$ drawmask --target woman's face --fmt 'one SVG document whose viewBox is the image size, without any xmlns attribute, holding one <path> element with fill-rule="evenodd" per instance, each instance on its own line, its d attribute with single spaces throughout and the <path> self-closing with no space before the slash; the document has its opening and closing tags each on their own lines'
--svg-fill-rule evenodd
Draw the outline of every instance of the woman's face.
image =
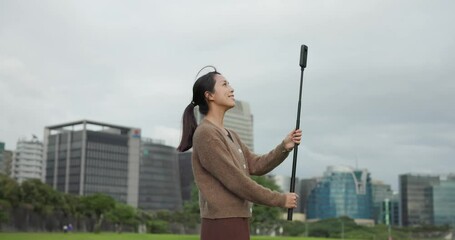
<svg viewBox="0 0 455 240">
<path fill-rule="evenodd" d="M 234 89 L 230 86 L 228 81 L 221 75 L 217 73 L 214 77 L 215 82 L 214 91 L 213 93 L 208 93 L 208 95 L 207 99 L 213 103 L 217 105 L 224 106 L 228 109 L 235 107 Z"/>
</svg>

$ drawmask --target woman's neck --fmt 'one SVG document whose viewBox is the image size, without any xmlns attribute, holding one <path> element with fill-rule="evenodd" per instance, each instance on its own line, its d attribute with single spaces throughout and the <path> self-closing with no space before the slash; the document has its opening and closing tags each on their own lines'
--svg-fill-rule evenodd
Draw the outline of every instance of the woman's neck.
<svg viewBox="0 0 455 240">
<path fill-rule="evenodd" d="M 213 109 L 209 111 L 205 117 L 205 119 L 209 120 L 210 122 L 214 124 L 218 127 L 222 129 L 224 129 L 224 119 L 225 111 L 217 111 L 214 109 Z"/>
</svg>

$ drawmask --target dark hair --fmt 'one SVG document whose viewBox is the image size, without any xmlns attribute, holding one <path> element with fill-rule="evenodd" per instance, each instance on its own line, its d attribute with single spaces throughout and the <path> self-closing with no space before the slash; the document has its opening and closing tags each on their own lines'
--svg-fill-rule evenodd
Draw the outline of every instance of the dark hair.
<svg viewBox="0 0 455 240">
<path fill-rule="evenodd" d="M 214 71 L 210 72 L 200 77 L 196 81 L 193 86 L 193 95 L 192 102 L 185 108 L 182 119 L 182 135 L 180 143 L 177 150 L 181 152 L 185 152 L 192 147 L 192 141 L 193 135 L 197 127 L 197 122 L 194 113 L 194 107 L 199 105 L 199 112 L 204 115 L 208 114 L 208 104 L 205 98 L 205 92 L 208 91 L 213 93 L 215 84 L 214 76 L 221 73 Z"/>
</svg>

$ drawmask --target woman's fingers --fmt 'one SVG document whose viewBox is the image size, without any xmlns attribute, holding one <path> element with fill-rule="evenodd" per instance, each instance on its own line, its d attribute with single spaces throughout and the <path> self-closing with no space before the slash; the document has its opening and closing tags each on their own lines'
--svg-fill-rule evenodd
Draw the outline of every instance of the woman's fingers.
<svg viewBox="0 0 455 240">
<path fill-rule="evenodd" d="M 302 137 L 302 130 L 298 129 L 292 132 L 292 138 L 291 138 L 294 143 L 299 144 L 300 144 Z"/>
</svg>

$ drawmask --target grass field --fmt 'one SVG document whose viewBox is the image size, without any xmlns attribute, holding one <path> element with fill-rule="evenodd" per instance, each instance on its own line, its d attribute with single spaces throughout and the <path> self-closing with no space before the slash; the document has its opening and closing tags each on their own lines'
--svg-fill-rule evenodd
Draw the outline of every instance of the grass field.
<svg viewBox="0 0 455 240">
<path fill-rule="evenodd" d="M 58 233 L 0 233 L 0 239 L 3 240 L 198 240 L 200 236 L 192 235 L 178 235 L 156 234 L 135 234 L 127 233 L 123 234 L 105 233 L 98 234 L 84 233 L 72 233 L 68 234 Z M 283 240 L 287 239 L 298 240 L 322 240 L 322 238 L 309 238 L 277 237 L 273 237 L 255 236 L 250 239 L 253 240 Z"/>
</svg>

